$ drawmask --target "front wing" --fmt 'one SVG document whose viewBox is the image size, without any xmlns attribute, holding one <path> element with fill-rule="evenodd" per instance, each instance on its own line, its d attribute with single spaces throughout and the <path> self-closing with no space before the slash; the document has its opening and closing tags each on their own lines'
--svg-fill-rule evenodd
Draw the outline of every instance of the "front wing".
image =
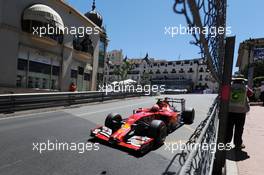
<svg viewBox="0 0 264 175">
<path fill-rule="evenodd" d="M 116 141 L 116 142 L 112 140 L 111 135 L 113 134 L 111 129 L 107 127 L 103 126 L 96 128 L 91 130 L 91 136 L 107 142 L 113 144 L 117 145 L 131 149 L 135 151 L 141 151 L 145 150 L 149 148 L 153 145 L 154 140 L 155 139 L 144 136 L 133 136 L 126 141 L 127 142 L 121 141 Z"/>
</svg>

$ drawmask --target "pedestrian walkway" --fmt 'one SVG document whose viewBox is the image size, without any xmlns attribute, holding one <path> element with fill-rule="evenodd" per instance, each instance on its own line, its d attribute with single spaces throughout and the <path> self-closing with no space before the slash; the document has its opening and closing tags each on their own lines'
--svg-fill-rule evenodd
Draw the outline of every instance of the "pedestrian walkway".
<svg viewBox="0 0 264 175">
<path fill-rule="evenodd" d="M 245 149 L 241 150 L 242 151 L 233 149 L 227 152 L 227 170 L 226 175 L 233 175 L 237 174 L 242 175 L 264 175 L 264 107 L 260 106 L 251 106 L 251 110 L 247 115 L 243 136 L 243 141 L 246 147 Z"/>
</svg>

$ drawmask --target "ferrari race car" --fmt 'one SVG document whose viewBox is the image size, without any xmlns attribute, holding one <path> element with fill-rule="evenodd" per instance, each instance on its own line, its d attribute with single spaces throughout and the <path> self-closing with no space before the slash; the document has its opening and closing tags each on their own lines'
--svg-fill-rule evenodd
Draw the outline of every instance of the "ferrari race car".
<svg viewBox="0 0 264 175">
<path fill-rule="evenodd" d="M 195 112 L 194 109 L 185 109 L 185 99 L 166 98 L 167 97 L 163 99 L 159 98 L 157 102 L 153 107 L 149 108 L 141 108 L 134 110 L 132 115 L 123 120 L 120 114 L 115 114 L 111 113 L 106 117 L 105 122 L 105 126 L 101 126 L 91 130 L 91 136 L 96 138 L 107 142 L 114 145 L 117 145 L 131 149 L 135 151 L 143 154 L 151 149 L 155 145 L 162 145 L 168 133 L 173 132 L 179 125 L 186 124 L 192 124 L 194 119 Z M 181 104 L 181 111 L 177 110 L 174 106 L 176 102 Z"/>
</svg>

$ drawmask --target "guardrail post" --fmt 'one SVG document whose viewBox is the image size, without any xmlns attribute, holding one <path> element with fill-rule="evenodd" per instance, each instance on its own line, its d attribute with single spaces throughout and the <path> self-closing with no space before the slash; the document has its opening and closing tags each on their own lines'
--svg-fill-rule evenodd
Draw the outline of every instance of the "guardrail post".
<svg viewBox="0 0 264 175">
<path fill-rule="evenodd" d="M 104 92 L 100 92 L 102 93 L 101 97 L 102 103 L 104 100 Z"/>
<path fill-rule="evenodd" d="M 6 112 L 9 113 L 14 113 L 15 109 L 15 98 L 12 97 L 14 96 L 10 96 L 9 98 L 10 102 L 10 106 L 8 111 Z"/>
<path fill-rule="evenodd" d="M 235 42 L 235 37 L 227 37 L 226 40 L 225 51 L 224 66 L 223 71 L 221 88 L 220 97 L 220 103 L 219 118 L 219 122 L 218 135 L 217 144 L 222 143 L 226 144 L 226 133 L 227 119 L 229 107 L 230 89 L 231 78 L 232 74 L 233 61 Z M 213 174 L 214 175 L 222 174 L 222 168 L 223 168 L 225 164 L 226 154 L 225 150 L 217 150 L 216 154 L 216 158 L 214 163 L 214 167 Z"/>
</svg>

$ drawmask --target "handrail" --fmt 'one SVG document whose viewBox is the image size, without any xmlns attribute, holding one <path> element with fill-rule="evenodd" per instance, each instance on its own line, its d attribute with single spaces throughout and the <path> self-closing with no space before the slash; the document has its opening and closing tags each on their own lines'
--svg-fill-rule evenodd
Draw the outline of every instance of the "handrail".
<svg viewBox="0 0 264 175">
<path fill-rule="evenodd" d="M 179 175 L 184 175 L 188 173 L 189 172 L 192 165 L 191 165 L 194 160 L 196 155 L 197 155 L 198 149 L 196 146 L 195 149 L 191 150 L 191 152 L 190 152 L 188 157 L 181 169 L 179 173 Z M 196 143 L 200 144 L 201 142 L 202 144 L 205 135 L 208 129 L 211 122 L 215 116 L 216 111 L 217 109 L 217 105 L 215 104 L 213 108 L 212 112 L 209 117 L 206 124 L 200 134 L 200 135 L 196 141 Z"/>
<path fill-rule="evenodd" d="M 178 166 L 176 168 L 173 172 L 176 174 L 181 175 L 189 174 L 190 175 L 194 174 L 205 175 L 211 175 L 212 171 L 215 154 L 215 151 L 212 152 L 211 147 L 207 150 L 204 150 L 202 144 L 208 144 L 207 146 L 211 144 L 216 144 L 217 138 L 218 127 L 218 123 L 219 97 L 217 97 L 214 101 L 207 114 L 207 116 L 197 127 L 189 139 L 185 144 L 185 148 L 178 153 L 174 155 L 170 163 L 164 171 L 163 175 L 167 175 L 171 174 L 172 170 L 170 170 L 173 164 L 177 162 Z"/>
</svg>

